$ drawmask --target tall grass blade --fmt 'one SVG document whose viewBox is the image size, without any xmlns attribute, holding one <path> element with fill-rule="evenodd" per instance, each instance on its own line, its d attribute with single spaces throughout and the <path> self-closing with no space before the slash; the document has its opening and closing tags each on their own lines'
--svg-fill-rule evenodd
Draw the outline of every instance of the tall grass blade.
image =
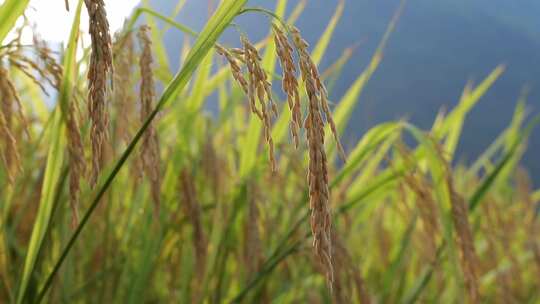
<svg viewBox="0 0 540 304">
<path fill-rule="evenodd" d="M 27 6 L 30 0 L 6 0 L 0 7 L 0 42 L 1 44 L 8 34 L 11 31 L 17 20 L 23 13 Z"/>
<path fill-rule="evenodd" d="M 472 210 L 476 209 L 476 208 L 493 185 L 498 177 L 501 173 L 508 165 L 517 152 L 521 144 L 526 141 L 533 129 L 540 121 L 540 115 L 534 118 L 527 126 L 523 131 L 515 140 L 509 150 L 499 162 L 496 166 L 485 178 L 473 194 L 469 200 L 469 209 Z"/>
</svg>

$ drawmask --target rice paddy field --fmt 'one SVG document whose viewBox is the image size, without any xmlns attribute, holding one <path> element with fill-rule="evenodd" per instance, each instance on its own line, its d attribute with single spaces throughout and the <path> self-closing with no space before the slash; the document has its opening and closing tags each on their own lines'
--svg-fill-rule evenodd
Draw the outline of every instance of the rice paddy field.
<svg viewBox="0 0 540 304">
<path fill-rule="evenodd" d="M 504 73 L 505 66 L 497 66 L 479 82 L 466 85 L 456 106 L 433 114 L 433 127 L 423 130 L 404 119 L 376 124 L 355 143 L 343 147 L 340 140 L 347 125 L 356 118 L 350 115 L 384 58 L 386 44 L 400 16 L 397 11 L 370 62 L 343 96 L 331 101 L 328 97 L 343 68 L 355 54 L 349 49 L 326 70 L 317 69 L 329 48 L 343 3 L 337 3 L 336 12 L 317 41 L 304 41 L 301 28 L 293 26 L 306 2 L 298 1 L 293 11 L 286 14 L 287 0 L 277 0 L 273 11 L 251 6 L 248 0 L 221 0 L 202 29 L 193 29 L 173 20 L 185 1 L 180 0 L 173 15 L 165 16 L 144 5 L 136 9 L 119 32 L 111 33 L 105 10 L 108 0 L 74 0 L 68 9 L 75 14 L 68 43 L 56 51 L 36 35 L 30 45 L 19 38 L 33 20 L 14 26 L 27 7 L 29 0 L 5 0 L 0 7 L 0 290 L 1 303 L 540 303 L 540 193 L 520 163 L 540 116 L 530 116 L 524 96 L 517 104 L 511 123 L 476 160 L 467 164 L 457 161 L 456 152 L 468 114 Z M 180 70 L 170 70 L 162 39 L 164 30 L 154 24 L 165 21 L 167 30 L 189 35 L 182 45 Z M 268 27 L 268 38 L 254 42 L 235 21 L 237 15 L 257 14 Z M 89 14 L 89 45 L 81 40 L 81 12 Z M 238 33 L 236 45 L 221 44 L 220 37 L 225 30 Z"/>
</svg>

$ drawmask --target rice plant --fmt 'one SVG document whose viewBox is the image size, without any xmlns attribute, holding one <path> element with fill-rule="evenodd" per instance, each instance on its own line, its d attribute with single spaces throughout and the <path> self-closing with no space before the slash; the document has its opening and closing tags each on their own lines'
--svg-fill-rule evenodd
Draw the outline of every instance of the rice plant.
<svg viewBox="0 0 540 304">
<path fill-rule="evenodd" d="M 524 100 L 518 103 L 511 123 L 472 164 L 457 163 L 455 153 L 467 115 L 505 71 L 503 66 L 496 67 L 480 84 L 467 86 L 455 108 L 434 115 L 433 127 L 425 131 L 402 119 L 372 126 L 356 144 L 343 147 L 340 140 L 364 89 L 384 58 L 386 44 L 398 19 L 393 19 L 368 65 L 342 97 L 330 101 L 330 85 L 354 54 L 350 49 L 326 70 L 318 71 L 344 7 L 341 1 L 320 40 L 307 42 L 294 24 L 304 5 L 301 1 L 291 15 L 286 15 L 287 0 L 277 0 L 275 12 L 249 6 L 248 0 L 222 0 L 200 33 L 145 6 L 136 10 L 118 33 L 110 33 L 104 0 L 79 0 L 75 7 L 65 7 L 76 12 L 68 44 L 56 54 L 36 35 L 33 45 L 23 45 L 18 38 L 5 42 L 8 33 L 22 33 L 14 24 L 27 7 L 29 1 L 7 0 L 0 6 L 0 188 L 0 303 L 311 303 L 537 303 L 540 299 L 540 221 L 538 217 L 540 198 L 520 161 L 540 116 L 528 118 Z M 163 51 L 162 30 L 151 26 L 157 19 L 194 40 L 184 46 L 180 70 L 172 72 Z M 241 14 L 257 14 L 268 20 L 268 36 L 261 41 L 253 41 L 233 21 Z M 80 44 L 81 11 L 88 11 L 91 45 Z M 237 45 L 224 45 L 219 39 L 227 27 L 238 32 Z M 210 102 L 219 104 L 217 114 L 207 109 Z M 55 99 L 52 107 L 45 106 L 50 99 Z"/>
</svg>

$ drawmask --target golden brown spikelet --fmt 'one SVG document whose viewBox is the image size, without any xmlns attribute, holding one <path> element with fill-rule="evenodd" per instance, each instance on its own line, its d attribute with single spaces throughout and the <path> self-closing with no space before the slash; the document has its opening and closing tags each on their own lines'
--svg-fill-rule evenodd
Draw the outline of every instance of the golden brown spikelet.
<svg viewBox="0 0 540 304">
<path fill-rule="evenodd" d="M 311 58 L 308 51 L 308 44 L 301 36 L 300 31 L 294 27 L 291 30 L 293 40 L 299 54 L 300 60 L 300 68 L 304 82 L 308 81 L 305 79 L 310 79 L 312 92 L 319 97 L 320 101 L 321 114 L 324 113 L 326 121 L 329 125 L 334 137 L 338 149 L 338 153 L 343 161 L 347 159 L 343 148 L 341 144 L 335 123 L 333 120 L 331 112 L 328 105 L 328 95 L 326 87 L 323 83 L 316 65 Z M 307 86 L 305 90 L 308 90 Z M 309 92 L 308 94 L 308 100 L 309 98 Z"/>
<path fill-rule="evenodd" d="M 132 92 L 134 87 L 133 70 L 135 63 L 135 57 L 133 35 L 131 30 L 124 35 L 118 37 L 114 44 L 114 66 L 115 74 L 113 75 L 114 87 L 113 100 L 116 110 L 117 120 L 115 128 L 115 138 L 129 144 L 131 137 L 130 127 L 133 122 L 135 98 Z"/>
<path fill-rule="evenodd" d="M 461 195 L 457 193 L 454 187 L 452 178 L 449 173 L 447 173 L 446 182 L 450 195 L 451 201 L 451 211 L 455 229 L 457 236 L 457 241 L 460 252 L 460 261 L 468 296 L 469 303 L 480 303 L 480 298 L 479 289 L 476 266 L 479 265 L 474 245 L 474 241 L 468 218 L 468 207 L 465 201 Z"/>
<path fill-rule="evenodd" d="M 274 34 L 274 41 L 276 46 L 276 50 L 283 72 L 282 87 L 287 96 L 288 105 L 291 112 L 291 134 L 296 147 L 297 149 L 299 145 L 299 130 L 301 127 L 302 121 L 302 117 L 300 103 L 300 98 L 298 90 L 298 82 L 296 78 L 296 67 L 293 58 L 293 49 L 287 37 L 281 29 L 274 24 L 273 26 Z"/>
<path fill-rule="evenodd" d="M 86 171 L 86 164 L 84 156 L 84 149 L 80 132 L 80 112 L 76 99 L 72 97 L 67 110 L 66 121 L 69 170 L 69 199 L 72 212 L 72 228 L 75 228 L 79 222 L 79 213 L 78 215 L 80 192 L 80 182 Z M 34 35 L 34 45 L 46 74 L 42 73 L 45 79 L 51 78 L 49 81 L 52 86 L 58 90 L 60 90 L 63 72 L 62 68 L 54 58 L 46 42 Z"/>
<path fill-rule="evenodd" d="M 107 110 L 107 102 L 106 98 L 107 82 L 108 73 L 112 70 L 112 48 L 108 22 L 105 9 L 105 5 L 103 0 L 85 0 L 85 4 L 88 11 L 90 23 L 89 28 L 92 44 L 88 77 L 89 82 L 88 87 L 88 109 L 91 122 L 90 136 L 92 144 L 92 170 L 90 182 L 93 187 L 96 183 L 98 177 L 105 162 L 105 148 L 108 138 L 109 114 Z"/>
<path fill-rule="evenodd" d="M 69 179 L 69 192 L 70 204 L 72 211 L 72 227 L 74 228 L 78 225 L 79 219 L 78 212 L 80 189 L 80 180 L 85 175 L 86 169 L 84 154 L 84 149 L 80 132 L 80 119 L 79 110 L 75 99 L 72 99 L 69 104 L 69 108 L 66 119 L 67 135 L 68 143 L 69 165 L 70 174 Z"/>
<path fill-rule="evenodd" d="M 274 153 L 274 144 L 271 134 L 272 114 L 277 117 L 277 107 L 272 98 L 271 89 L 271 84 L 267 77 L 267 76 L 261 65 L 261 58 L 257 49 L 249 41 L 246 36 L 242 36 L 241 39 L 244 49 L 243 50 L 243 56 L 248 72 L 248 96 L 252 110 L 261 120 L 264 126 L 264 135 L 269 147 L 269 155 L 272 171 L 276 172 L 276 163 Z M 260 111 L 257 108 L 255 99 L 258 99 L 260 106 Z"/>
<path fill-rule="evenodd" d="M 0 66 L 0 144 L 1 142 L 0 151 L 1 155 L 7 175 L 8 181 L 13 183 L 17 174 L 21 168 L 20 157 L 17 145 L 17 140 L 15 136 L 13 112 L 17 110 L 13 107 L 18 103 L 20 116 L 23 117 L 22 110 L 20 107 L 20 101 L 11 81 L 8 72 L 4 67 Z"/>
<path fill-rule="evenodd" d="M 160 201 L 160 190 L 161 186 L 160 163 L 159 140 L 155 128 L 154 121 L 148 127 L 143 136 L 141 148 L 141 160 L 145 173 L 150 180 L 151 190 L 151 194 L 154 204 L 156 215 L 159 215 Z M 142 53 L 140 59 L 141 85 L 140 86 L 141 110 L 141 122 L 144 122 L 149 116 L 153 110 L 153 102 L 155 98 L 155 92 L 152 66 L 153 62 L 151 47 L 151 41 L 149 35 L 149 26 L 142 26 L 138 34 L 139 39 L 142 46 Z"/>
<path fill-rule="evenodd" d="M 46 42 L 35 35 L 33 38 L 34 43 L 34 47 L 38 56 L 40 65 L 38 67 L 37 63 L 34 67 L 43 79 L 45 81 L 52 85 L 56 90 L 60 90 L 60 83 L 62 79 L 63 73 L 63 69 L 62 67 L 53 56 L 53 53 Z"/>
<path fill-rule="evenodd" d="M 216 49 L 217 53 L 225 58 L 229 64 L 231 71 L 232 75 L 234 79 L 246 94 L 248 93 L 248 84 L 243 75 L 242 72 L 239 61 L 244 60 L 239 57 L 244 55 L 242 51 L 242 55 L 235 55 L 225 48 L 219 45 L 216 45 Z"/>
<path fill-rule="evenodd" d="M 20 161 L 19 156 L 17 149 L 17 143 L 12 133 L 6 118 L 4 114 L 0 110 L 0 138 L 2 142 L 2 147 L 0 148 L 0 152 L 5 169 L 7 173 L 8 182 L 11 184 L 14 182 L 15 177 L 18 170 Z"/>
<path fill-rule="evenodd" d="M 292 29 L 293 39 L 299 55 L 299 64 L 308 99 L 308 113 L 304 125 L 308 142 L 309 158 L 308 180 L 311 215 L 311 228 L 314 239 L 313 245 L 318 258 L 325 268 L 327 281 L 330 287 L 333 285 L 333 270 L 331 232 L 331 216 L 329 198 L 327 161 L 326 153 L 324 147 L 324 124 L 322 116 L 322 100 L 319 82 L 313 70 L 313 64 L 307 50 L 308 45 L 301 37 L 298 29 Z"/>
</svg>

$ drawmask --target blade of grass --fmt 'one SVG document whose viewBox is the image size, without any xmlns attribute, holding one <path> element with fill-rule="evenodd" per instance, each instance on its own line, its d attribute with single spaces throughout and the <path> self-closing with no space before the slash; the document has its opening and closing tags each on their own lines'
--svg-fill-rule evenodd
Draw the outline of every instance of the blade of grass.
<svg viewBox="0 0 540 304">
<path fill-rule="evenodd" d="M 311 54 L 313 62 L 318 66 L 324 55 L 333 36 L 336 27 L 343 13 L 345 2 L 344 0 L 340 0 L 337 6 L 334 14 L 331 19 L 327 25 L 325 30 Z"/>
<path fill-rule="evenodd" d="M 464 92 L 459 105 L 448 116 L 444 125 L 441 129 L 448 133 L 445 145 L 445 152 L 448 156 L 450 160 L 452 160 L 461 134 L 464 122 L 468 113 L 480 99 L 489 89 L 504 71 L 504 66 L 499 66 L 489 74 L 483 82 L 470 93 L 466 89 Z"/>
<path fill-rule="evenodd" d="M 400 6 L 394 15 L 388 26 L 384 35 L 380 42 L 365 71 L 361 73 L 339 102 L 335 108 L 333 116 L 338 133 L 342 134 L 343 133 L 363 91 L 365 86 L 378 68 L 382 60 L 385 47 L 387 42 L 394 30 L 403 11 L 406 1 L 402 0 Z M 331 133 L 328 126 L 325 130 L 326 137 L 325 140 L 326 149 L 330 160 L 334 160 L 336 156 L 335 146 L 331 138 Z"/>
<path fill-rule="evenodd" d="M 540 121 L 540 115 L 538 115 L 530 122 L 522 133 L 518 136 L 510 149 L 505 155 L 498 163 L 492 172 L 487 175 L 480 185 L 476 190 L 469 200 L 469 209 L 472 210 L 476 209 L 476 208 L 490 189 L 496 180 L 499 175 L 505 168 L 514 156 L 518 150 L 519 146 L 529 137 L 533 129 Z"/>
<path fill-rule="evenodd" d="M 0 43 L 4 42 L 3 41 L 14 26 L 18 18 L 22 15 L 28 4 L 30 0 L 6 0 L 0 7 Z"/>
</svg>

